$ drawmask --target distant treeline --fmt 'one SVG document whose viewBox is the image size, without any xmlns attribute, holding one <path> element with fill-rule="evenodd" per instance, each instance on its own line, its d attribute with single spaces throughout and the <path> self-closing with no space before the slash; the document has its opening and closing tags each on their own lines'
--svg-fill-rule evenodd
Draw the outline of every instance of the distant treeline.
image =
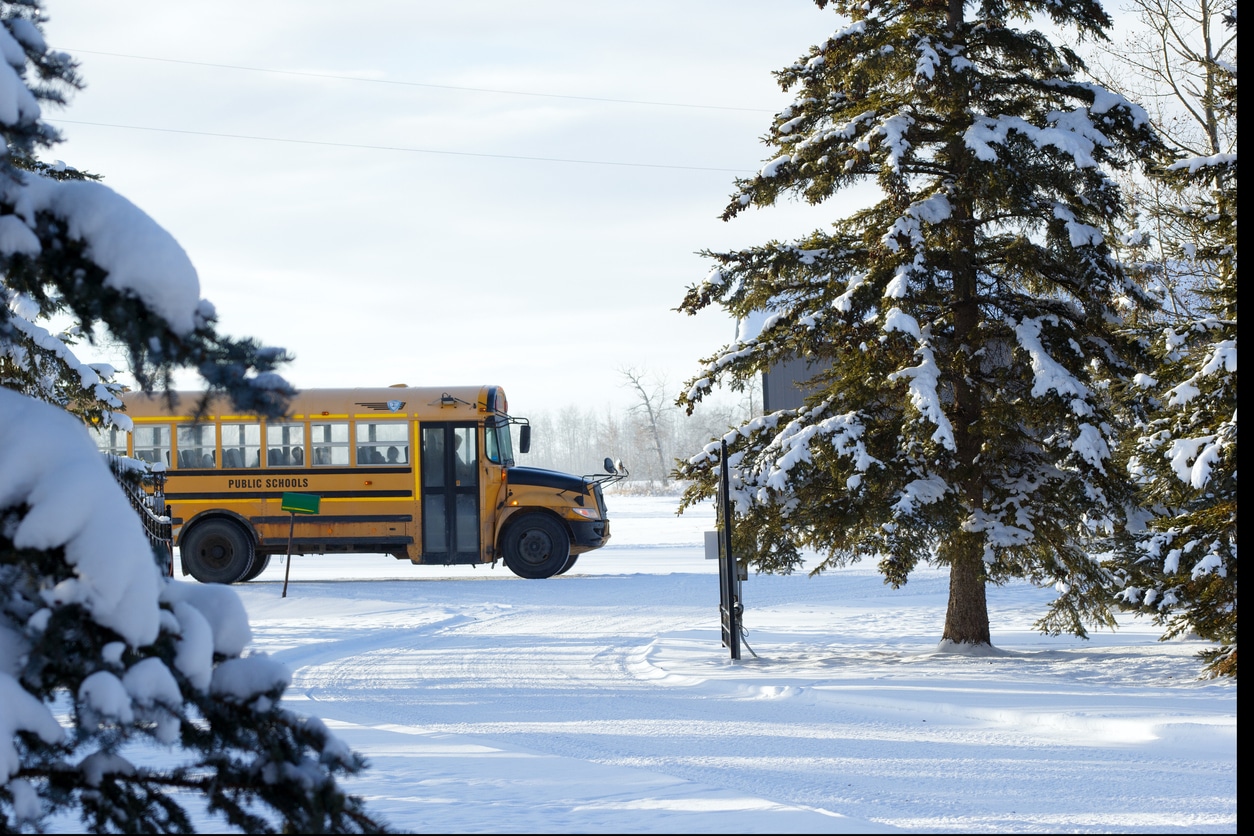
<svg viewBox="0 0 1254 836">
<path fill-rule="evenodd" d="M 675 490 L 671 476 L 675 460 L 692 456 L 713 440 L 751 417 L 761 399 L 746 397 L 739 403 L 702 403 L 691 417 L 670 402 L 654 397 L 647 406 L 643 397 L 638 405 L 619 409 L 607 407 L 601 411 L 570 405 L 554 410 L 528 414 L 532 429 L 532 443 L 530 453 L 516 457 L 519 465 L 548 468 L 581 475 L 601 474 L 605 457 L 621 461 L 629 471 L 632 492 L 654 492 Z"/>
</svg>

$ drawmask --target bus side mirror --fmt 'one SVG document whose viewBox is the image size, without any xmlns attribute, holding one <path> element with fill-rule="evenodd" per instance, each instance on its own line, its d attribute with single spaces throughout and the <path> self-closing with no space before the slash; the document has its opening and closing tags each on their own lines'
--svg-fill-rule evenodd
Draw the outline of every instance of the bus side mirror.
<svg viewBox="0 0 1254 836">
<path fill-rule="evenodd" d="M 520 427 L 519 442 L 519 449 L 520 453 L 525 454 L 529 452 L 531 439 L 531 428 L 529 424 L 525 424 Z"/>
</svg>

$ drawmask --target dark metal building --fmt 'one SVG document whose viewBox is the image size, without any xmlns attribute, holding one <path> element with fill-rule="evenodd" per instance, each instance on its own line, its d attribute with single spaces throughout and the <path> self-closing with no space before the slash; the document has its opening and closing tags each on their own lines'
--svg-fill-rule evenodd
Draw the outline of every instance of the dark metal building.
<svg viewBox="0 0 1254 836">
<path fill-rule="evenodd" d="M 793 358 L 763 373 L 763 408 L 765 413 L 783 409 L 794 409 L 801 406 L 805 397 L 812 393 L 813 389 L 802 384 L 831 365 L 829 361 L 808 361 L 802 358 Z"/>
</svg>

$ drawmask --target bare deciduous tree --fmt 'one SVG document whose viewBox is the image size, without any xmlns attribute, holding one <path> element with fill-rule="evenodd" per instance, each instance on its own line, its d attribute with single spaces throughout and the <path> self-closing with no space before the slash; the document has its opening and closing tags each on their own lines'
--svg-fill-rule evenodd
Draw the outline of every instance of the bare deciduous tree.
<svg viewBox="0 0 1254 836">
<path fill-rule="evenodd" d="M 1129 9 L 1140 21 L 1121 45 L 1108 45 L 1094 65 L 1094 75 L 1108 86 L 1115 86 L 1143 105 L 1160 136 L 1175 156 L 1216 160 L 1236 152 L 1236 109 L 1225 105 L 1233 96 L 1227 86 L 1235 77 L 1236 28 L 1223 25 L 1224 15 L 1235 14 L 1235 0 L 1130 0 Z M 1132 248 L 1120 254 L 1126 262 L 1139 264 L 1143 283 L 1165 297 L 1162 313 L 1175 322 L 1192 318 L 1202 297 L 1214 290 L 1213 270 L 1197 259 L 1197 253 L 1214 248 L 1198 218 L 1209 214 L 1216 195 L 1225 192 L 1225 178 L 1235 178 L 1235 167 L 1215 164 L 1204 167 L 1207 176 L 1168 183 L 1159 178 L 1146 178 L 1129 171 L 1120 181 L 1137 215 L 1137 231 L 1128 240 Z"/>
<path fill-rule="evenodd" d="M 651 453 L 656 456 L 658 468 L 658 478 L 664 488 L 668 485 L 670 472 L 672 468 L 665 451 L 664 438 L 666 434 L 663 426 L 666 422 L 668 412 L 674 410 L 674 406 L 669 406 L 665 393 L 665 381 L 657 379 L 647 380 L 645 373 L 632 367 L 625 367 L 618 370 L 628 386 L 639 400 L 628 411 L 642 422 L 642 428 L 651 443 Z"/>
</svg>

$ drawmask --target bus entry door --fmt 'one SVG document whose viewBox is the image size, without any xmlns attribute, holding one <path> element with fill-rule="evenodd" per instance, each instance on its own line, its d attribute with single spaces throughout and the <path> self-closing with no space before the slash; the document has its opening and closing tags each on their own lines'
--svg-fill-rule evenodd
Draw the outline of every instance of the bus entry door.
<svg viewBox="0 0 1254 836">
<path fill-rule="evenodd" d="M 424 563 L 460 564 L 480 562 L 479 492 L 479 474 L 476 425 L 447 422 L 425 423 L 421 425 L 421 460 L 422 546 Z"/>
</svg>

